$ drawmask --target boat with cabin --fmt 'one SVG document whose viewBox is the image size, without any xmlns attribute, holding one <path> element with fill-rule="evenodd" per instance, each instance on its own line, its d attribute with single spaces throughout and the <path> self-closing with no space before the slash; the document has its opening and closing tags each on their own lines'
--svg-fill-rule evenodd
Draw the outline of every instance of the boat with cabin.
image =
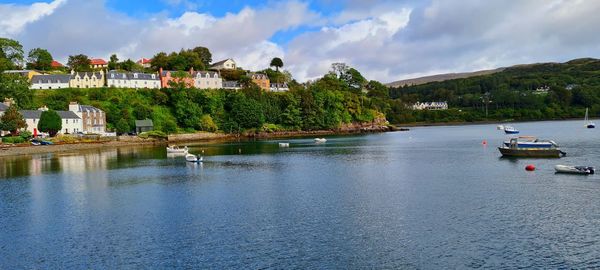
<svg viewBox="0 0 600 270">
<path fill-rule="evenodd" d="M 177 146 L 168 146 L 166 147 L 167 153 L 172 154 L 187 154 L 188 152 L 188 147 L 186 146 L 182 148 L 180 148 Z"/>
<path fill-rule="evenodd" d="M 516 137 L 517 141 L 517 147 L 520 148 L 544 148 L 559 147 L 557 143 L 551 140 L 547 140 L 539 139 L 533 136 L 518 136 L 520 137 Z M 503 142 L 504 146 L 510 146 L 510 140 Z"/>
<path fill-rule="evenodd" d="M 517 134 L 521 132 L 517 129 L 511 126 L 504 126 L 504 132 L 507 134 Z"/>
<path fill-rule="evenodd" d="M 499 146 L 498 149 L 501 153 L 503 157 L 520 157 L 543 158 L 559 158 L 566 155 L 558 146 L 554 145 L 550 147 L 518 147 L 518 138 L 511 138 L 508 146 L 503 144 L 500 148 Z"/>
</svg>

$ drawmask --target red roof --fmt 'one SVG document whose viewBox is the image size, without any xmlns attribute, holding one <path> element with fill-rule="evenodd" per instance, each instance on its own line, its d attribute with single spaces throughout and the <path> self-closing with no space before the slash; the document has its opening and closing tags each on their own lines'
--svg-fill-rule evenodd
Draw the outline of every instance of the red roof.
<svg viewBox="0 0 600 270">
<path fill-rule="evenodd" d="M 56 68 L 64 67 L 62 66 L 64 65 L 60 63 L 60 62 L 53 60 L 51 64 L 51 67 Z"/>
<path fill-rule="evenodd" d="M 141 59 L 136 63 L 141 64 L 149 64 L 151 63 L 151 59 L 141 58 L 143 59 Z"/>
<path fill-rule="evenodd" d="M 91 65 L 106 65 L 108 64 L 105 60 L 101 59 L 91 59 L 90 61 Z"/>
</svg>

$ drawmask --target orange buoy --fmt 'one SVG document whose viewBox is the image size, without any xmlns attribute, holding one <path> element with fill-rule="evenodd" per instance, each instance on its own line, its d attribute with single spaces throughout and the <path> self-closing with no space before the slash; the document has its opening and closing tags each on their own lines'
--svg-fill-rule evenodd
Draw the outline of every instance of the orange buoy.
<svg viewBox="0 0 600 270">
<path fill-rule="evenodd" d="M 524 168 L 528 171 L 535 171 L 536 167 L 534 165 L 530 164 L 528 165 Z"/>
</svg>

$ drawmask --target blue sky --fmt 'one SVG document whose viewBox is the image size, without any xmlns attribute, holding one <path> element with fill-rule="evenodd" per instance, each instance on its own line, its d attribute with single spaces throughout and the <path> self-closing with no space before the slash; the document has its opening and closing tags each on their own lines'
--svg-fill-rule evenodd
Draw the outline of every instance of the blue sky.
<svg viewBox="0 0 600 270">
<path fill-rule="evenodd" d="M 332 63 L 343 62 L 358 69 L 368 78 L 384 82 L 442 73 L 472 71 L 535 62 L 559 62 L 581 57 L 600 57 L 600 37 L 596 29 L 600 22 L 600 1 L 592 0 L 565 1 L 559 0 L 522 0 L 518 1 L 490 0 L 297 0 L 262 1 L 129 0 L 0 0 L 0 37 L 12 38 L 21 42 L 26 50 L 39 47 L 48 49 L 57 60 L 63 61 L 70 55 L 81 53 L 94 57 L 108 58 L 113 52 L 123 59 L 148 58 L 161 51 L 168 52 L 199 46 L 209 47 L 214 61 L 232 57 L 244 68 L 254 70 L 267 68 L 271 57 L 282 57 L 285 64 L 284 68 L 300 81 L 318 78 L 329 70 Z"/>
</svg>

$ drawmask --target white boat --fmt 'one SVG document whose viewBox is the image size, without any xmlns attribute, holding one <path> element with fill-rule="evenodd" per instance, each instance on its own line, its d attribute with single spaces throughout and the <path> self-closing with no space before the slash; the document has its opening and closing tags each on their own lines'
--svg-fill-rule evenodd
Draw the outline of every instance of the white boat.
<svg viewBox="0 0 600 270">
<path fill-rule="evenodd" d="M 203 157 L 199 157 L 199 159 L 196 155 L 190 154 L 186 154 L 185 158 L 187 162 L 190 162 L 199 163 L 203 162 Z"/>
<path fill-rule="evenodd" d="M 593 167 L 585 166 L 580 166 L 560 165 L 556 165 L 555 168 L 556 172 L 559 173 L 581 174 L 594 174 L 594 172 L 595 172 Z"/>
<path fill-rule="evenodd" d="M 279 147 L 284 148 L 286 148 L 290 146 L 290 145 L 291 144 L 287 143 L 280 142 L 279 145 Z"/>
<path fill-rule="evenodd" d="M 167 153 L 174 154 L 187 154 L 188 152 L 188 148 L 186 145 L 184 148 L 180 148 L 177 146 L 168 146 L 167 148 L 166 146 L 167 152 Z"/>
<path fill-rule="evenodd" d="M 586 108 L 585 119 L 584 117 L 585 125 L 588 128 L 595 128 L 595 123 L 593 123 L 593 122 L 589 120 L 588 113 L 588 108 Z"/>
<path fill-rule="evenodd" d="M 498 125 L 497 128 L 497 130 L 504 130 L 505 127 L 502 125 Z"/>
<path fill-rule="evenodd" d="M 511 126 L 504 126 L 504 132 L 507 134 L 518 134 L 519 132 L 520 131 L 515 128 Z"/>
<path fill-rule="evenodd" d="M 516 137 L 517 141 L 517 143 L 516 147 L 519 148 L 544 148 L 559 147 L 557 143 L 551 140 L 542 140 L 532 136 L 518 136 L 520 137 Z M 509 147 L 511 142 L 509 141 L 503 141 L 504 145 L 508 147 L 508 145 Z"/>
<path fill-rule="evenodd" d="M 328 141 L 324 138 L 316 138 L 314 139 L 315 143 L 324 143 Z"/>
</svg>

